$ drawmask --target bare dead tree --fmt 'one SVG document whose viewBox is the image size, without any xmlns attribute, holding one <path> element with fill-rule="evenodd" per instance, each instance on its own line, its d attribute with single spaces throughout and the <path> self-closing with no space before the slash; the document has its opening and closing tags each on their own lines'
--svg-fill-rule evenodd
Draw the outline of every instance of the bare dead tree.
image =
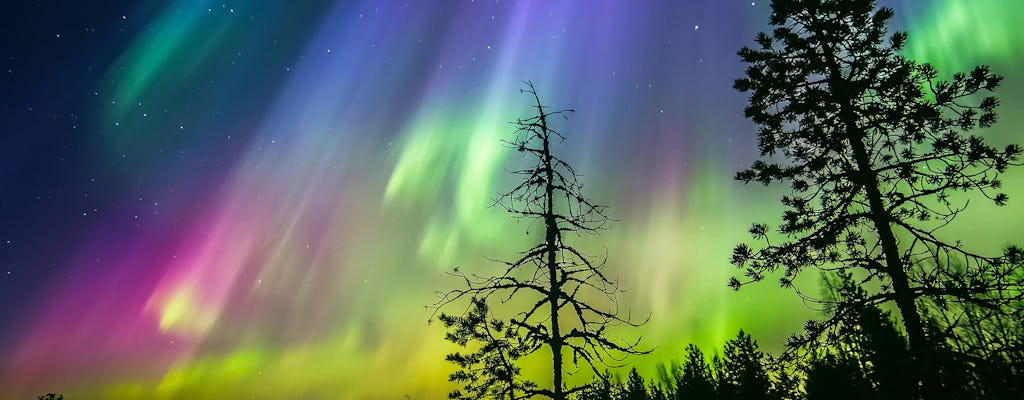
<svg viewBox="0 0 1024 400">
<path fill-rule="evenodd" d="M 593 203 L 583 195 L 583 185 L 576 170 L 552 151 L 552 145 L 566 138 L 548 124 L 553 116 L 566 118 L 572 109 L 552 110 L 542 104 L 533 83 L 527 82 L 521 92 L 533 97 L 535 112 L 532 116 L 514 121 L 514 137 L 502 143 L 533 162 L 530 167 L 510 172 L 522 178 L 519 184 L 496 198 L 495 205 L 502 207 L 515 219 L 527 221 L 529 226 L 540 225 L 544 228 L 543 241 L 522 252 L 513 261 L 497 261 L 502 268 L 493 274 L 468 274 L 456 268 L 452 275 L 461 280 L 462 287 L 441 293 L 432 307 L 436 310 L 465 298 L 527 305 L 508 318 L 513 335 L 518 335 L 523 343 L 536 344 L 526 346 L 524 353 L 529 354 L 547 348 L 551 355 L 552 388 L 520 387 L 513 398 L 529 398 L 537 395 L 557 400 L 563 400 L 587 386 L 567 387 L 564 381 L 569 355 L 573 366 L 582 366 L 601 376 L 599 369 L 622 360 L 627 354 L 643 354 L 649 351 L 638 349 L 639 339 L 632 341 L 611 337 L 608 328 L 621 325 L 638 327 L 647 321 L 633 321 L 628 312 L 620 312 L 617 295 L 622 292 L 617 281 L 604 273 L 607 256 L 593 256 L 568 243 L 569 236 L 594 235 L 607 228 L 612 221 L 604 206 Z"/>
</svg>

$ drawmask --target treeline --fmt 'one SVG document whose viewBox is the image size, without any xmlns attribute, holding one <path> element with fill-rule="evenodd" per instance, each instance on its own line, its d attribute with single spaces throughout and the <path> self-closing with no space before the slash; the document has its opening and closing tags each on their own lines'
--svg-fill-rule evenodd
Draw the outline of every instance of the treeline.
<svg viewBox="0 0 1024 400">
<path fill-rule="evenodd" d="M 890 314 L 875 307 L 863 307 L 847 315 L 835 333 L 836 340 L 827 347 L 806 349 L 804 354 L 786 353 L 778 358 L 760 350 L 756 341 L 742 330 L 712 357 L 694 345 L 688 346 L 681 361 L 659 369 L 655 376 L 643 377 L 634 368 L 624 377 L 603 376 L 593 382 L 588 389 L 577 396 L 578 400 L 788 400 L 877 399 L 912 399 L 918 392 L 914 362 L 905 336 L 896 326 Z M 1020 399 L 1024 391 L 1024 343 L 1019 321 L 1003 321 L 1014 330 L 1007 336 L 991 339 L 1011 341 L 1015 344 L 1003 352 L 983 355 L 964 352 L 963 343 L 936 343 L 934 357 L 940 387 L 929 391 L 934 399 L 983 400 Z"/>
<path fill-rule="evenodd" d="M 757 342 L 749 335 L 741 330 L 736 337 L 726 343 L 720 355 L 715 355 L 709 360 L 706 354 L 696 346 L 691 344 L 686 349 L 682 364 L 674 362 L 669 368 L 660 368 L 658 376 L 644 378 L 634 367 L 624 379 L 604 375 L 598 379 L 575 398 L 579 400 L 648 400 L 703 399 L 791 399 L 798 391 L 798 382 L 766 353 L 759 350 Z"/>
</svg>

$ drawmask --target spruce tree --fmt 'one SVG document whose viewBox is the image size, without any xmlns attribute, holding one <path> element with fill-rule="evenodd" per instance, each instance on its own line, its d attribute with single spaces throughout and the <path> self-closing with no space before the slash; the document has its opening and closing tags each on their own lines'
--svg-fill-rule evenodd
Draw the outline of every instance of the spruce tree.
<svg viewBox="0 0 1024 400">
<path fill-rule="evenodd" d="M 681 368 L 677 373 L 675 385 L 675 400 L 711 400 L 716 398 L 715 379 L 702 351 L 696 345 L 690 344 L 687 348 L 684 362 Z"/>
</svg>

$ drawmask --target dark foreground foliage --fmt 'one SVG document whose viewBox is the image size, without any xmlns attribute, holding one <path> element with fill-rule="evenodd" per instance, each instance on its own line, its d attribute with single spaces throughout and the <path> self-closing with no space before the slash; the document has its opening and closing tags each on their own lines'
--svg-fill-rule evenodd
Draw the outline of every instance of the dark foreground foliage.
<svg viewBox="0 0 1024 400">
<path fill-rule="evenodd" d="M 687 346 L 681 364 L 674 364 L 656 377 L 643 377 L 633 368 L 625 378 L 619 379 L 603 376 L 595 381 L 590 390 L 578 396 L 577 400 L 700 400 L 711 399 L 734 400 L 746 399 L 769 400 L 800 399 L 815 400 L 850 399 L 915 399 L 915 368 L 906 337 L 898 328 L 890 313 L 873 306 L 866 306 L 844 315 L 834 342 L 814 348 L 805 360 L 799 363 L 783 362 L 760 350 L 752 337 L 742 331 L 717 354 L 709 357 L 694 345 Z M 928 391 L 930 399 L 982 400 L 1020 399 L 1024 393 L 1024 350 L 1019 322 L 1006 322 L 1014 327 L 1004 332 L 1010 335 L 1003 339 L 1016 344 L 1013 349 L 982 358 L 967 354 L 951 346 L 937 343 L 934 369 L 938 371 L 938 387 Z M 856 287 L 847 280 L 846 286 L 838 289 L 841 295 L 855 296 L 857 292 L 841 293 Z"/>
<path fill-rule="evenodd" d="M 1004 381 L 1017 374 L 1020 363 L 1019 321 L 1024 315 L 1024 249 L 1009 244 L 1002 253 L 984 250 L 945 229 L 957 222 L 970 203 L 988 199 L 998 207 L 1008 203 L 1001 175 L 1022 163 L 1023 148 L 1015 143 L 998 148 L 979 134 L 997 121 L 998 99 L 993 95 L 1003 79 L 984 65 L 943 79 L 936 67 L 904 57 L 908 34 L 887 29 L 895 11 L 879 6 L 875 0 L 775 0 L 771 2 L 770 31 L 757 35 L 755 45 L 738 51 L 748 70 L 733 86 L 750 97 L 744 113 L 757 127 L 759 159 L 735 177 L 745 183 L 787 185 L 781 225 L 754 223 L 749 229 L 753 242 L 736 245 L 730 261 L 743 272 L 729 283 L 735 289 L 772 277 L 824 312 L 824 320 L 808 322 L 803 333 L 792 337 L 784 356 L 807 364 L 805 389 L 809 396 L 827 392 L 857 398 L 997 398 L 1007 392 L 1020 399 L 1019 383 Z M 833 296 L 813 297 L 796 284 L 797 277 L 808 274 L 827 274 L 825 286 Z M 877 311 L 880 305 L 899 317 L 895 325 Z M 828 376 L 849 378 L 839 383 Z"/>
</svg>

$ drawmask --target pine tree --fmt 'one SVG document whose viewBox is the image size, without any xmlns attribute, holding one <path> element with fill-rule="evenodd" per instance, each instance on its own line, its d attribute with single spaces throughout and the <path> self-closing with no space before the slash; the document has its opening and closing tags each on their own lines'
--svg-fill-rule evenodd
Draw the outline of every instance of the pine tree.
<svg viewBox="0 0 1024 400">
<path fill-rule="evenodd" d="M 640 375 L 636 369 L 632 368 L 626 380 L 622 395 L 617 398 L 620 400 L 647 400 L 649 399 L 646 382 Z"/>
<path fill-rule="evenodd" d="M 721 357 L 716 357 L 713 364 L 715 375 L 718 398 L 729 400 L 755 400 L 771 398 L 771 382 L 765 366 L 766 360 L 766 355 L 758 349 L 757 345 L 750 335 L 741 330 L 735 339 L 728 341 L 725 346 Z"/>
<path fill-rule="evenodd" d="M 789 183 L 789 193 L 781 200 L 786 209 L 777 240 L 766 224 L 754 224 L 749 231 L 763 245 L 756 249 L 742 243 L 733 250 L 732 264 L 744 269 L 744 279 L 733 278 L 729 283 L 735 289 L 781 271 L 780 285 L 794 289 L 794 279 L 807 268 L 850 271 L 870 293 L 863 298 L 866 304 L 892 303 L 897 309 L 915 362 L 927 387 L 935 388 L 931 358 L 936 339 L 928 336 L 919 308 L 927 304 L 972 303 L 1009 313 L 1007 305 L 1021 299 L 1021 251 L 1013 246 L 1001 255 L 981 255 L 940 233 L 965 209 L 969 195 L 985 196 L 999 206 L 1007 202 L 998 176 L 1010 166 L 1020 165 L 1021 146 L 1011 145 L 999 150 L 968 131 L 995 124 L 997 98 L 983 95 L 997 88 L 1002 80 L 983 66 L 942 81 L 933 67 L 906 59 L 901 52 L 908 38 L 905 33 L 888 34 L 887 24 L 894 11 L 877 7 L 874 0 L 774 0 L 770 21 L 775 30 L 757 35 L 757 48 L 743 48 L 738 54 L 749 65 L 745 77 L 736 81 L 735 88 L 751 95 L 744 114 L 759 126 L 758 143 L 762 158 L 736 176 L 741 182 Z M 855 304 L 828 304 L 829 311 L 840 315 Z M 954 267 L 949 260 L 958 260 L 961 267 Z"/>
<path fill-rule="evenodd" d="M 711 400 L 716 398 L 715 379 L 702 351 L 695 345 L 691 344 L 687 346 L 685 360 L 681 368 L 677 373 L 675 385 L 675 400 Z"/>
<path fill-rule="evenodd" d="M 475 345 L 474 351 L 466 353 L 458 352 L 447 355 L 446 360 L 457 365 L 459 369 L 450 375 L 449 380 L 462 385 L 461 389 L 450 392 L 449 398 L 455 400 L 471 400 L 489 398 L 508 400 L 523 398 L 523 394 L 536 388 L 535 383 L 521 378 L 519 367 L 515 364 L 519 358 L 537 348 L 537 344 L 526 340 L 518 334 L 514 326 L 504 321 L 491 318 L 486 302 L 479 298 L 473 298 L 468 312 L 463 316 L 440 314 L 439 319 L 448 330 L 445 339 L 463 348 Z"/>
</svg>

